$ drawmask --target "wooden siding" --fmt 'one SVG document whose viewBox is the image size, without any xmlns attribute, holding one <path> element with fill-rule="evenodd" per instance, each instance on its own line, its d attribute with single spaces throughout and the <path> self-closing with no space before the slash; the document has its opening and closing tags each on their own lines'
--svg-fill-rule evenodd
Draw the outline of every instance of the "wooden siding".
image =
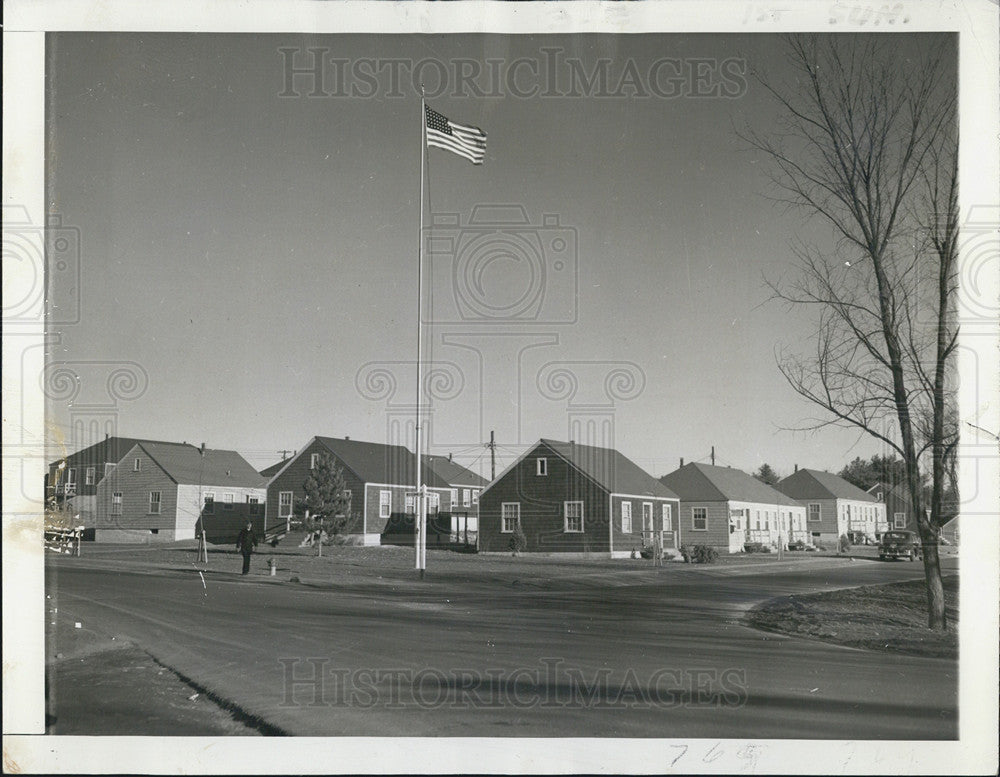
<svg viewBox="0 0 1000 777">
<path fill-rule="evenodd" d="M 223 534 L 229 529 L 222 529 L 234 520 L 238 522 L 236 532 L 244 525 L 249 512 L 246 502 L 248 497 L 257 497 L 260 501 L 259 514 L 254 521 L 255 528 L 262 533 L 264 526 L 264 504 L 266 497 L 266 489 L 250 487 L 234 487 L 230 485 L 206 485 L 202 486 L 186 484 L 178 487 L 178 503 L 176 521 L 176 539 L 194 539 L 196 525 L 201 514 L 205 494 L 214 494 L 213 513 L 205 518 L 215 518 L 213 522 L 220 527 L 219 531 Z M 233 494 L 233 508 L 225 509 L 225 494 Z"/>
<path fill-rule="evenodd" d="M 520 503 L 521 526 L 526 538 L 528 552 L 609 552 L 609 496 L 607 491 L 574 468 L 558 455 L 541 446 L 521 460 L 488 490 L 480 495 L 479 526 L 480 551 L 505 551 L 509 549 L 511 534 L 501 531 L 501 504 L 505 502 Z M 564 505 L 565 501 L 583 501 L 584 532 L 566 532 L 564 524 Z M 536 460 L 541 457 L 547 460 L 547 475 L 536 475 Z"/>
<path fill-rule="evenodd" d="M 413 535 L 414 515 L 406 512 L 405 498 L 407 493 L 413 494 L 416 490 L 414 486 L 401 486 L 374 484 L 368 483 L 365 487 L 366 500 L 364 534 L 393 535 L 403 534 Z M 450 512 L 450 491 L 446 489 L 428 487 L 428 493 L 438 493 L 440 500 L 439 512 Z M 380 491 L 390 491 L 390 514 L 388 518 L 380 516 Z M 361 524 L 356 524 L 356 528 L 351 529 L 351 533 L 362 533 Z"/>
<path fill-rule="evenodd" d="M 681 542 L 688 547 L 696 545 L 710 545 L 721 553 L 741 552 L 747 542 L 760 542 L 771 547 L 785 546 L 790 539 L 807 539 L 804 508 L 792 505 L 763 504 L 738 501 L 714 502 L 681 500 Z M 705 508 L 707 520 L 707 530 L 695 530 L 693 520 L 694 508 Z M 734 510 L 742 513 L 742 530 L 737 530 L 735 538 L 730 534 L 730 516 Z"/>
<path fill-rule="evenodd" d="M 286 469 L 268 483 L 266 490 L 266 524 L 268 529 L 285 523 L 285 518 L 279 515 L 279 493 L 285 491 L 291 491 L 293 495 L 293 515 L 296 503 L 305 496 L 304 483 L 311 473 L 310 460 L 313 453 L 326 454 L 335 460 L 343 469 L 346 483 L 352 494 L 351 515 L 347 531 L 361 533 L 364 485 L 328 448 L 318 441 L 314 441 L 290 462 Z"/>
<path fill-rule="evenodd" d="M 97 489 L 96 527 L 98 531 L 110 529 L 143 530 L 164 530 L 173 533 L 176 527 L 176 515 L 178 502 L 177 485 L 141 448 L 133 448 L 124 459 L 122 466 L 117 467 L 99 482 Z M 150 491 L 161 491 L 160 514 L 150 514 L 149 509 L 149 495 Z M 122 492 L 121 515 L 115 515 L 110 511 L 113 492 Z M 141 472 L 134 471 L 133 462 L 135 458 L 141 459 Z"/>
<path fill-rule="evenodd" d="M 662 508 L 663 504 L 671 504 L 671 531 L 664 535 L 664 547 L 670 548 L 675 546 L 673 538 L 678 529 L 679 500 L 669 500 L 658 497 L 646 497 L 611 495 L 612 550 L 616 552 L 638 550 L 642 548 L 649 538 L 643 537 L 642 506 L 644 502 L 653 504 L 653 532 L 663 531 Z M 632 517 L 632 531 L 628 533 L 624 532 L 622 526 L 622 503 L 631 503 Z M 681 544 L 678 538 L 676 547 Z"/>
</svg>

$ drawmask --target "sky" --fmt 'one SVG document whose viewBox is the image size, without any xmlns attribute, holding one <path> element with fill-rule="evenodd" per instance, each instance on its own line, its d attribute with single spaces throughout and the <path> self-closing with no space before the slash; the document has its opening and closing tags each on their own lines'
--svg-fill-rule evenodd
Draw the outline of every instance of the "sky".
<svg viewBox="0 0 1000 777">
<path fill-rule="evenodd" d="M 47 181 L 49 209 L 79 235 L 78 315 L 51 323 L 48 362 L 70 365 L 81 377 L 74 397 L 53 393 L 47 408 L 49 425 L 82 446 L 72 433 L 73 419 L 112 418 L 117 434 L 235 449 L 262 468 L 317 435 L 403 441 L 415 402 L 417 279 L 421 194 L 419 69 L 431 106 L 453 120 L 488 132 L 486 163 L 479 167 L 437 148 L 426 153 L 426 225 L 423 308 L 426 369 L 435 374 L 428 447 L 489 476 L 488 434 L 496 433 L 498 471 L 538 437 L 612 444 L 656 477 L 687 461 L 715 461 L 750 471 L 766 462 L 785 475 L 796 465 L 836 471 L 853 458 L 885 451 L 853 430 L 790 431 L 815 419 L 818 410 L 794 394 L 777 369 L 777 352 L 808 349 L 814 326 L 809 314 L 771 301 L 764 280 L 794 273 L 793 239 L 833 244 L 825 229 L 772 202 L 765 161 L 737 137 L 740 126 L 774 132 L 774 107 L 747 71 L 757 69 L 785 78 L 780 37 L 765 35 L 363 35 L 59 33 L 49 35 Z M 927 40 L 909 35 L 902 51 L 919 51 Z M 322 79 L 308 71 L 321 48 Z M 590 80 L 606 66 L 607 81 Z"/>
</svg>

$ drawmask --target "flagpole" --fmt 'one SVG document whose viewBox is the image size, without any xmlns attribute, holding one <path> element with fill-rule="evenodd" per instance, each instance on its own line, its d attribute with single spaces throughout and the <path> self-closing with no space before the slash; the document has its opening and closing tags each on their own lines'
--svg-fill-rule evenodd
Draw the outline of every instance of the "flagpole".
<svg viewBox="0 0 1000 777">
<path fill-rule="evenodd" d="M 415 521 L 415 566 L 423 580 L 425 567 L 425 545 L 426 525 L 424 505 L 424 491 L 422 486 L 421 423 L 422 383 L 422 274 L 425 180 L 426 138 L 426 113 L 424 89 L 421 84 L 420 139 L 420 174 L 418 268 L 417 299 L 417 334 L 415 436 L 416 470 Z"/>
</svg>

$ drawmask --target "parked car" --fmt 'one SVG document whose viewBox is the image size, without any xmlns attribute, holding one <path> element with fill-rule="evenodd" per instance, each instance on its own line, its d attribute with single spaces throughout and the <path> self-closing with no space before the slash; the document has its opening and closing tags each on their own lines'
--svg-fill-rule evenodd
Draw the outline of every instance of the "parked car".
<svg viewBox="0 0 1000 777">
<path fill-rule="evenodd" d="M 889 558 L 907 558 L 912 562 L 922 557 L 922 545 L 916 532 L 900 530 L 885 531 L 878 549 L 880 559 L 885 560 Z"/>
</svg>

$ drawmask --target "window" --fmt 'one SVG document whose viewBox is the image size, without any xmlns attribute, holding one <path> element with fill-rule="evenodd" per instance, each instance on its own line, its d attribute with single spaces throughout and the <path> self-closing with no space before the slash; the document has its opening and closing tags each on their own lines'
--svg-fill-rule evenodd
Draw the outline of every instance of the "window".
<svg viewBox="0 0 1000 777">
<path fill-rule="evenodd" d="M 642 526 L 644 532 L 653 532 L 653 504 L 648 502 L 642 502 Z"/>
<path fill-rule="evenodd" d="M 480 492 L 479 489 L 472 489 L 472 505 L 478 505 L 479 497 Z"/>
<path fill-rule="evenodd" d="M 906 512 L 895 512 L 894 515 L 894 528 L 901 529 L 906 527 Z"/>
<path fill-rule="evenodd" d="M 67 468 L 66 483 L 67 487 L 75 485 L 76 477 L 76 472 L 75 468 Z"/>
<path fill-rule="evenodd" d="M 668 532 L 672 531 L 672 505 L 665 503 L 662 506 L 662 524 L 663 530 Z"/>
<path fill-rule="evenodd" d="M 541 476 L 547 476 L 547 458 L 538 458 L 536 461 L 536 475 Z"/>
<path fill-rule="evenodd" d="M 104 466 L 104 474 L 105 476 L 114 468 L 115 464 L 113 463 L 105 463 Z"/>
<path fill-rule="evenodd" d="M 462 498 L 462 506 L 466 507 L 470 506 L 471 498 L 471 493 L 470 489 L 463 489 Z"/>
<path fill-rule="evenodd" d="M 404 502 L 404 510 L 406 514 L 411 514 L 415 513 L 415 495 L 411 494 L 406 494 Z"/>
<path fill-rule="evenodd" d="M 133 465 L 133 472 L 141 472 L 141 458 L 135 458 Z"/>
<path fill-rule="evenodd" d="M 808 520 L 811 522 L 816 522 L 821 520 L 821 505 L 818 503 L 808 503 Z"/>
<path fill-rule="evenodd" d="M 519 527 L 520 519 L 520 503 L 502 503 L 501 508 L 501 532 L 506 533 L 512 533 Z"/>
<path fill-rule="evenodd" d="M 234 495 L 231 493 L 224 494 L 223 509 L 226 510 L 232 510 L 234 506 Z"/>
<path fill-rule="evenodd" d="M 459 498 L 459 489 L 455 488 L 450 489 L 451 494 L 450 498 L 452 507 L 453 508 L 457 507 Z"/>
<path fill-rule="evenodd" d="M 692 530 L 697 531 L 707 531 L 707 508 L 703 507 L 692 507 Z"/>
<path fill-rule="evenodd" d="M 343 492 L 344 499 L 347 504 L 349 510 L 352 502 L 352 491 L 349 489 L 344 489 Z"/>
<path fill-rule="evenodd" d="M 151 491 L 149 494 L 149 514 L 160 514 L 161 492 L 159 491 Z"/>
<path fill-rule="evenodd" d="M 86 470 L 85 481 L 86 485 L 93 485 L 95 481 L 96 471 L 96 467 L 88 467 Z"/>
<path fill-rule="evenodd" d="M 293 512 L 293 491 L 284 491 L 279 492 L 278 507 L 278 518 L 288 518 L 292 516 Z"/>
<path fill-rule="evenodd" d="M 247 496 L 246 500 L 248 507 L 248 515 L 255 516 L 259 514 L 259 498 L 255 496 Z"/>
<path fill-rule="evenodd" d="M 381 490 L 379 493 L 379 518 L 388 518 L 391 513 L 391 491 L 385 490 Z"/>
<path fill-rule="evenodd" d="M 214 514 L 215 509 L 214 507 L 215 497 L 214 493 L 206 493 L 204 496 L 204 514 Z"/>
<path fill-rule="evenodd" d="M 122 515 L 122 500 L 123 494 L 119 491 L 112 493 L 111 510 L 111 515 Z"/>
<path fill-rule="evenodd" d="M 583 532 L 583 501 L 569 501 L 564 503 L 564 532 Z"/>
<path fill-rule="evenodd" d="M 621 504 L 621 527 L 623 533 L 632 533 L 632 506 L 631 502 L 623 501 Z"/>
<path fill-rule="evenodd" d="M 310 457 L 310 469 L 316 469 L 320 454 L 318 453 L 313 453 Z"/>
</svg>

